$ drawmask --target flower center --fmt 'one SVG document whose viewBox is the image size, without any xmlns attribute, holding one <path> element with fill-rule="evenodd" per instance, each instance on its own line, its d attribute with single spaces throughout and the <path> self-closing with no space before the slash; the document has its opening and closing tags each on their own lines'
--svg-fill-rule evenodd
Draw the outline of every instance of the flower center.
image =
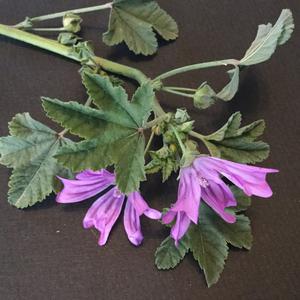
<svg viewBox="0 0 300 300">
<path fill-rule="evenodd" d="M 199 183 L 201 187 L 206 188 L 210 185 L 209 184 L 208 180 L 202 177 L 199 177 Z"/>
</svg>

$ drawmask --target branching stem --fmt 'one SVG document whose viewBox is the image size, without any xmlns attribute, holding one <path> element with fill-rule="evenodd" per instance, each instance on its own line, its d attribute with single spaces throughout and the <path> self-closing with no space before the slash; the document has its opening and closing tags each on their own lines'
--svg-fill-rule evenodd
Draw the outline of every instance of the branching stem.
<svg viewBox="0 0 300 300">
<path fill-rule="evenodd" d="M 41 16 L 33 17 L 29 19 L 33 22 L 39 22 L 63 17 L 64 15 L 68 13 L 81 14 L 86 13 L 103 10 L 112 8 L 112 2 L 101 5 L 88 7 L 70 10 L 60 12 L 56 13 L 49 14 Z M 22 28 L 23 22 L 19 23 L 20 24 L 15 25 L 16 28 Z"/>
</svg>

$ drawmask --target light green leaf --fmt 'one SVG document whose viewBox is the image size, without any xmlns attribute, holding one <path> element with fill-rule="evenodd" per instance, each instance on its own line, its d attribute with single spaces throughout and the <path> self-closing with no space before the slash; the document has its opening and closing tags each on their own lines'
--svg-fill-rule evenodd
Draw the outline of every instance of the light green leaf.
<svg viewBox="0 0 300 300">
<path fill-rule="evenodd" d="M 190 249 L 192 252 L 195 259 L 199 264 L 199 265 L 204 272 L 207 283 L 209 287 L 214 284 L 219 280 L 220 275 L 224 269 L 225 261 L 228 255 L 228 247 L 226 241 L 222 235 L 214 226 L 212 226 L 210 222 L 206 220 L 205 216 L 202 216 L 201 221 L 197 226 L 192 226 L 189 232 L 190 242 Z"/>
<path fill-rule="evenodd" d="M 9 182 L 9 192 L 8 201 L 18 208 L 26 208 L 44 200 L 56 187 L 55 176 L 58 175 L 70 176 L 70 172 L 66 169 L 58 165 L 54 156 L 62 145 L 70 144 L 72 142 L 60 136 L 54 131 L 46 126 L 32 119 L 28 113 L 16 115 L 9 124 L 9 128 L 11 136 L 0 138 L 0 162 L 9 167 L 13 167 L 12 175 Z"/>
<path fill-rule="evenodd" d="M 273 26 L 269 23 L 265 25 L 259 25 L 257 35 L 254 41 L 251 46 L 247 51 L 244 57 L 240 61 L 240 65 L 244 65 L 246 66 L 260 63 L 265 61 L 269 59 L 275 51 L 278 45 L 282 45 L 289 40 L 291 36 L 294 29 L 294 23 L 292 13 L 289 9 L 283 9 L 275 25 Z"/>
<path fill-rule="evenodd" d="M 103 36 L 103 40 L 108 46 L 116 45 L 124 41 L 131 50 L 136 54 L 150 55 L 156 52 L 158 45 L 156 37 L 153 29 L 159 33 L 165 40 L 173 40 L 177 38 L 178 34 L 178 28 L 176 22 L 164 10 L 160 8 L 156 1 L 148 0 L 115 0 L 112 5 L 112 7 L 108 30 Z"/>
<path fill-rule="evenodd" d="M 73 46 L 74 45 L 79 41 L 81 40 L 81 38 L 73 33 L 69 32 L 61 32 L 58 36 L 57 41 L 61 44 L 69 46 Z"/>
<path fill-rule="evenodd" d="M 238 90 L 239 84 L 239 68 L 237 65 L 235 68 L 229 71 L 228 72 L 230 78 L 230 82 L 216 95 L 216 97 L 224 101 L 230 101 L 234 97 Z"/>
<path fill-rule="evenodd" d="M 269 154 L 269 145 L 260 141 L 255 141 L 258 137 L 262 135 L 265 127 L 265 124 L 263 120 L 259 120 L 249 125 L 239 128 L 241 120 L 241 113 L 235 113 L 230 118 L 226 124 L 220 129 L 211 135 L 205 136 L 203 140 L 212 155 L 226 159 L 242 163 L 252 163 L 259 162 L 267 158 Z"/>
<path fill-rule="evenodd" d="M 167 237 L 161 244 L 157 249 L 155 253 L 155 263 L 158 269 L 163 270 L 165 270 L 173 268 L 177 266 L 189 251 L 189 240 L 187 236 L 185 236 L 179 241 L 178 246 L 179 247 L 176 247 L 174 241 L 171 237 Z"/>
<path fill-rule="evenodd" d="M 52 145 L 52 146 L 49 150 L 44 156 L 28 165 L 23 167 L 14 169 L 11 177 L 9 183 L 8 201 L 13 205 L 19 208 L 25 208 L 33 205 L 44 200 L 53 190 L 54 180 L 54 176 L 57 175 L 58 165 L 57 167 L 56 161 L 53 157 L 57 150 L 59 146 L 59 142 L 58 141 Z"/>
<path fill-rule="evenodd" d="M 33 119 L 29 114 L 30 113 L 20 113 L 15 116 L 9 124 L 9 131 L 12 136 L 15 136 L 24 138 L 32 140 L 36 140 L 41 138 L 44 139 L 49 138 L 53 138 L 53 136 L 56 136 L 56 132 L 45 125 Z"/>
<path fill-rule="evenodd" d="M 0 137 L 0 163 L 8 167 L 13 168 L 20 167 L 27 164 L 33 160 L 37 159 L 39 156 L 43 156 L 45 152 L 47 152 L 49 148 L 54 143 L 55 137 L 51 139 L 46 139 L 42 140 L 38 143 L 12 136 L 5 137 Z"/>
<path fill-rule="evenodd" d="M 63 102 L 55 99 L 43 98 L 43 104 L 48 116 L 68 129 L 73 133 L 86 139 L 78 143 L 69 145 L 61 148 L 56 157 L 62 164 L 67 166 L 74 171 L 80 171 L 89 168 L 97 170 L 108 166 L 114 164 L 116 173 L 116 179 L 119 189 L 124 193 L 129 193 L 133 191 L 138 190 L 140 181 L 145 180 L 144 161 L 144 154 L 145 140 L 142 127 L 144 122 L 148 117 L 153 105 L 154 98 L 154 94 L 152 89 L 148 83 L 140 87 L 135 94 L 131 102 L 128 101 L 126 92 L 120 87 L 114 87 L 107 78 L 103 78 L 97 75 L 92 75 L 84 74 L 83 79 L 89 94 L 99 109 L 88 108 L 75 102 Z"/>
</svg>

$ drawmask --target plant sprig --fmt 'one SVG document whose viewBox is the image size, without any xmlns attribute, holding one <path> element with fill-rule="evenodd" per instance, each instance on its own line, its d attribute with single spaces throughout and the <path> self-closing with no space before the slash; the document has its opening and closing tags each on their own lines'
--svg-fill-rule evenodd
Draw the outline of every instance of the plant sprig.
<svg viewBox="0 0 300 300">
<path fill-rule="evenodd" d="M 63 127 L 61 132 L 57 132 L 32 118 L 29 113 L 17 114 L 9 124 L 9 136 L 0 138 L 0 163 L 13 169 L 9 184 L 9 203 L 18 208 L 26 208 L 44 200 L 52 192 L 61 190 L 55 177 L 60 176 L 71 178 L 73 174 L 88 169 L 97 170 L 113 166 L 116 176 L 116 185 L 120 192 L 127 195 L 139 190 L 140 182 L 146 180 L 150 174 L 161 172 L 163 182 L 180 169 L 190 165 L 194 158 L 200 154 L 198 141 L 202 142 L 211 156 L 242 163 L 255 163 L 266 159 L 269 154 L 269 145 L 257 139 L 264 133 L 265 125 L 263 119 L 241 127 L 241 114 L 238 112 L 232 115 L 224 126 L 215 132 L 207 135 L 194 131 L 194 124 L 185 108 L 180 108 L 174 113 L 164 111 L 156 96 L 158 90 L 191 99 L 196 107 L 203 110 L 208 108 L 218 100 L 230 101 L 238 91 L 240 70 L 244 67 L 264 62 L 272 56 L 277 47 L 286 43 L 291 36 L 294 26 L 291 10 L 284 9 L 275 24 L 260 25 L 254 41 L 241 59 L 225 59 L 209 62 L 198 63 L 173 69 L 151 79 L 140 70 L 111 61 L 96 55 L 90 43 L 82 40 L 77 34 L 81 30 L 82 19 L 79 15 L 93 11 L 110 10 L 110 19 L 107 32 L 103 36 L 103 41 L 108 45 L 115 45 L 124 41 L 133 53 L 148 55 L 155 53 L 158 47 L 155 31 L 166 40 L 177 39 L 178 29 L 175 21 L 153 0 L 115 0 L 110 3 L 29 18 L 14 26 L 0 25 L 0 34 L 52 52 L 75 61 L 81 64 L 80 73 L 89 98 L 84 105 L 74 101 L 66 102 L 54 98 L 42 97 L 42 104 L 47 116 Z M 241 248 L 251 249 L 252 240 L 250 221 L 243 213 L 251 204 L 250 200 L 240 189 L 231 188 L 238 202 L 236 208 L 229 208 L 236 218 L 237 222 L 233 224 L 224 223 L 211 209 L 204 205 L 200 206 L 201 216 L 197 225 L 193 225 L 176 247 L 170 237 L 163 241 L 155 255 L 155 263 L 159 269 L 170 269 L 178 265 L 190 250 L 204 273 L 209 286 L 217 282 L 222 271 L 228 254 L 228 244 Z M 207 82 L 199 83 L 199 87 L 168 86 L 167 82 L 168 78 L 184 73 L 207 68 L 229 66 L 229 82 L 217 93 Z M 115 76 L 136 80 L 138 87 L 131 100 L 122 85 L 122 80 Z M 51 28 L 36 27 L 40 22 L 57 18 L 62 19 L 63 27 Z M 57 41 L 39 36 L 29 32 L 56 31 L 60 33 Z M 162 140 L 161 148 L 154 149 L 152 143 L 155 136 L 160 136 Z M 75 142 L 66 137 L 67 133 L 79 137 L 81 141 Z M 150 133 L 148 141 L 146 131 Z"/>
</svg>

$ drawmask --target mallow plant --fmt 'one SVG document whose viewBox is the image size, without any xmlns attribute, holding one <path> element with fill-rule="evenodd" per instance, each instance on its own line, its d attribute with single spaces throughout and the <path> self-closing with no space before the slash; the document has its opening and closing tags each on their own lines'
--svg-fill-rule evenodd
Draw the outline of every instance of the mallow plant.
<svg viewBox="0 0 300 300">
<path fill-rule="evenodd" d="M 251 195 L 265 198 L 272 197 L 272 191 L 266 180 L 267 173 L 277 173 L 277 170 L 252 165 L 266 160 L 269 154 L 269 145 L 261 140 L 265 127 L 263 119 L 242 126 L 242 115 L 238 112 L 234 113 L 223 127 L 207 135 L 196 131 L 186 108 L 180 106 L 175 113 L 165 111 L 156 95 L 159 92 L 171 93 L 174 97 L 188 97 L 198 109 L 200 114 L 219 101 L 230 101 L 238 91 L 240 72 L 246 67 L 264 62 L 271 58 L 277 48 L 290 40 L 294 27 L 292 12 L 284 8 L 276 22 L 259 25 L 257 34 L 242 58 L 231 58 L 182 66 L 150 78 L 140 70 L 97 56 L 91 44 L 79 36 L 84 14 L 99 11 L 99 15 L 109 12 L 109 23 L 102 37 L 104 44 L 112 46 L 125 42 L 129 50 L 140 55 L 153 55 L 158 49 L 157 35 L 168 41 L 177 39 L 178 27 L 174 19 L 153 0 L 115 0 L 109 3 L 34 17 L 27 17 L 16 25 L 0 25 L 0 34 L 79 62 L 81 79 L 87 94 L 87 102 L 68 101 L 47 97 L 41 97 L 41 104 L 48 118 L 64 128 L 58 132 L 32 118 L 28 112 L 19 113 L 8 123 L 9 135 L 0 138 L 0 163 L 12 170 L 9 182 L 8 202 L 16 208 L 24 209 L 43 201 L 52 193 L 57 193 L 56 201 L 65 205 L 97 196 L 95 201 L 88 210 L 83 221 L 83 228 L 95 228 L 99 233 L 99 246 L 107 245 L 111 229 L 122 214 L 126 234 L 133 245 L 139 246 L 143 240 L 140 218 L 145 216 L 169 228 L 170 233 L 155 251 L 155 263 L 158 269 L 170 269 L 176 267 L 190 251 L 204 273 L 208 286 L 217 282 L 223 269 L 231 245 L 238 248 L 250 249 L 252 244 L 250 220 L 244 213 L 251 204 Z M 159 171 L 164 183 L 174 173 L 178 181 L 178 195 L 176 199 L 169 199 L 169 206 L 162 211 L 151 206 L 151 199 L 140 190 L 140 183 Z M 166 79 L 189 71 L 228 66 L 228 82 L 221 90 L 217 90 L 206 82 L 199 82 L 198 87 L 168 86 Z M 137 88 L 130 100 L 124 86 L 125 80 L 136 81 Z M 49 29 L 43 25 L 45 20 L 57 19 L 61 24 Z M 42 37 L 43 32 L 58 32 L 57 40 Z M 154 137 L 161 139 L 161 148 L 153 147 Z M 198 143 L 202 143 L 206 148 L 206 153 L 199 150 Z"/>
</svg>

